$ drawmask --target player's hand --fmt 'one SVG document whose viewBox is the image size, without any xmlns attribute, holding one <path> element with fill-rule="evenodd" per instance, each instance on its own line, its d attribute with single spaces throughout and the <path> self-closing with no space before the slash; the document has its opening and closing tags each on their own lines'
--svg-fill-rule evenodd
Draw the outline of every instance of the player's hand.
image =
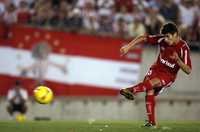
<svg viewBox="0 0 200 132">
<path fill-rule="evenodd" d="M 121 56 L 125 55 L 125 53 L 126 55 L 129 50 L 129 46 L 127 45 L 123 45 L 125 46 L 122 46 L 120 50 Z"/>
<path fill-rule="evenodd" d="M 177 53 L 178 52 L 173 52 L 172 56 L 169 57 L 177 62 L 177 61 L 181 59 L 179 57 Z"/>
</svg>

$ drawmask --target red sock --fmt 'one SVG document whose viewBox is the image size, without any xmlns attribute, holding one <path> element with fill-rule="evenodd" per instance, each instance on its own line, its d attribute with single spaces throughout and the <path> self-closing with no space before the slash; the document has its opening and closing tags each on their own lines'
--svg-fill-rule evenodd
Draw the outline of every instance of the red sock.
<svg viewBox="0 0 200 132">
<path fill-rule="evenodd" d="M 152 90 L 153 88 L 153 87 L 149 81 L 148 79 L 147 81 L 145 81 L 134 86 L 129 88 L 134 94 L 138 93 L 139 92 L 143 92 L 147 90 Z"/>
<path fill-rule="evenodd" d="M 145 99 L 146 105 L 146 110 L 148 118 L 148 122 L 154 125 L 156 124 L 155 121 L 155 96 L 153 95 L 146 95 Z"/>
</svg>

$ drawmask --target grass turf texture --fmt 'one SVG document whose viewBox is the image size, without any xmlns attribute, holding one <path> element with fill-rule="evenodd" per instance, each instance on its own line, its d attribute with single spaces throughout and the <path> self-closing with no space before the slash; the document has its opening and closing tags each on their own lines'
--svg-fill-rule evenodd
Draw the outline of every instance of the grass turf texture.
<svg viewBox="0 0 200 132">
<path fill-rule="evenodd" d="M 143 122 L 127 121 L 96 121 L 90 124 L 86 121 L 27 121 L 18 123 L 14 121 L 0 121 L 0 131 L 3 132 L 200 132 L 200 121 L 180 121 L 174 122 L 176 121 L 170 121 L 160 122 L 158 128 L 142 128 L 140 127 L 142 123 Z"/>
</svg>

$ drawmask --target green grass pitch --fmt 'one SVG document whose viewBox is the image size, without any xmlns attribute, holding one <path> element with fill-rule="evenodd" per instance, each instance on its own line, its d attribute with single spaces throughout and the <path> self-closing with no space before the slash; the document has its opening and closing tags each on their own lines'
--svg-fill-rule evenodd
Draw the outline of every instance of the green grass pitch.
<svg viewBox="0 0 200 132">
<path fill-rule="evenodd" d="M 0 132 L 200 132 L 200 121 L 169 121 L 159 122 L 159 124 L 158 128 L 142 128 L 139 126 L 143 123 L 142 122 L 130 121 L 94 121 L 93 123 L 89 123 L 86 121 L 27 121 L 18 123 L 14 121 L 0 121 Z"/>
</svg>

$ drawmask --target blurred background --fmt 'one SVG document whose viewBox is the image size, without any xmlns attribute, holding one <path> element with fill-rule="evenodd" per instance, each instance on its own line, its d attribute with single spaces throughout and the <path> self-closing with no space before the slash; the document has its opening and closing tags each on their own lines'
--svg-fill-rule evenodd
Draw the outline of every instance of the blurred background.
<svg viewBox="0 0 200 132">
<path fill-rule="evenodd" d="M 155 61 L 159 51 L 157 46 L 151 46 L 147 44 L 142 45 L 131 51 L 127 55 L 120 57 L 119 48 L 138 35 L 145 33 L 152 35 L 158 33 L 161 26 L 168 21 L 172 21 L 178 25 L 183 39 L 187 41 L 191 49 L 191 56 L 193 68 L 192 74 L 186 75 L 180 70 L 176 82 L 164 93 L 157 97 L 157 106 L 156 110 L 158 120 L 200 120 L 200 91 L 199 86 L 200 70 L 199 72 L 200 65 L 199 61 L 200 55 L 200 0 L 0 0 L 0 120 L 10 120 L 13 114 L 13 109 L 20 109 L 22 113 L 26 113 L 27 120 L 86 120 L 90 121 L 99 120 L 144 120 L 145 114 L 144 94 L 139 94 L 137 98 L 134 102 L 126 100 L 119 95 L 118 90 L 121 88 L 133 85 L 142 80 L 148 70 L 149 66 Z M 51 104 L 45 105 L 41 105 L 35 102 L 32 96 L 33 90 L 39 85 L 44 85 L 52 89 L 55 95 L 54 100 Z M 21 101 L 22 106 L 18 107 Z M 20 92 L 19 88 L 24 88 Z"/>
</svg>

